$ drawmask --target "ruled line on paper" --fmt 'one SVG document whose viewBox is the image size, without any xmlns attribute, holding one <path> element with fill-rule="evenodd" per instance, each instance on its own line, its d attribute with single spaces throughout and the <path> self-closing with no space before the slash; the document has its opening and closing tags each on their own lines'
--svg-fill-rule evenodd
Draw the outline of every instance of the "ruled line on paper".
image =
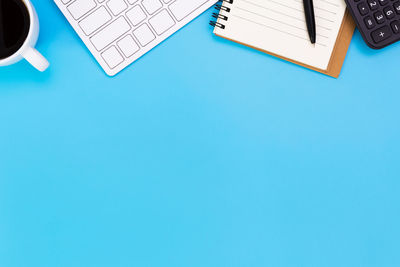
<svg viewBox="0 0 400 267">
<path fill-rule="evenodd" d="M 338 36 L 343 20 L 346 9 L 346 6 L 343 0 L 314 0 L 315 13 L 316 17 L 317 37 L 317 44 L 311 44 L 306 23 L 304 9 L 303 0 L 234 0 L 229 13 L 230 18 L 226 23 L 226 29 L 214 29 L 217 35 L 278 55 L 320 69 L 326 70 L 329 64 L 335 45 L 338 40 Z"/>
<path fill-rule="evenodd" d="M 279 20 L 272 18 L 271 17 L 260 14 L 259 13 L 244 9 L 240 7 L 238 7 L 238 9 L 257 16 L 263 17 L 263 18 L 277 22 L 281 24 L 283 24 L 293 28 L 298 29 L 307 33 L 308 31 L 306 28 L 299 26 L 284 22 L 284 21 Z M 329 39 L 329 37 L 321 34 L 317 34 L 318 37 L 320 37 L 324 38 Z M 282 32 L 285 32 L 281 30 L 279 30 Z"/>
<path fill-rule="evenodd" d="M 297 19 L 303 21 L 301 22 L 305 22 L 304 15 L 304 9 L 301 8 L 301 6 L 299 7 L 291 6 L 284 3 L 273 0 L 264 0 L 277 5 L 278 5 L 282 7 L 284 9 L 280 10 L 272 9 L 271 6 L 258 4 L 254 3 L 254 1 L 244 0 L 239 0 L 239 3 L 242 2 L 249 4 L 268 10 L 273 11 L 282 15 Z M 316 14 L 316 18 L 318 18 L 321 20 L 326 21 L 324 22 L 334 23 L 335 21 L 328 18 L 327 17 Z M 298 17 L 291 16 L 284 12 L 282 12 L 286 9 L 287 10 L 288 9 L 294 11 L 298 13 Z M 321 25 L 317 25 L 317 27 L 326 28 L 326 29 L 330 29 L 331 28 Z M 335 15 L 338 13 L 334 12 L 333 12 L 329 14 L 331 15 Z M 298 1 L 294 1 L 292 0 L 293 3 L 298 3 L 295 5 L 299 5 Z"/>
<path fill-rule="evenodd" d="M 325 2 L 323 1 L 315 1 L 314 6 L 315 9 L 317 9 L 330 13 L 334 15 L 338 15 L 337 14 L 336 12 L 322 7 L 318 5 L 318 2 Z M 295 2 L 302 4 L 303 4 L 303 1 L 301 0 L 295 0 Z"/>
<path fill-rule="evenodd" d="M 263 2 L 255 0 L 237 0 L 237 9 L 244 13 L 237 16 L 250 22 L 269 27 L 269 28 L 294 36 L 302 36 L 302 39 L 308 40 L 307 35 L 308 31 L 306 25 L 302 0 L 263 0 Z M 331 33 L 339 7 L 338 5 L 332 2 L 334 0 L 314 0 L 315 4 L 317 23 L 317 40 L 322 40 L 318 43 L 321 45 L 326 46 L 330 39 L 333 38 Z M 324 23 L 318 23 L 318 21 L 324 21 Z M 252 6 L 258 9 L 254 9 L 249 6 Z M 282 24 L 282 28 L 278 26 Z"/>
<path fill-rule="evenodd" d="M 257 22 L 247 18 L 236 15 L 232 15 L 235 17 L 246 21 L 249 22 L 274 30 L 291 36 L 294 37 L 301 39 L 309 43 L 309 39 L 303 37 L 295 34 L 280 30 L 280 29 L 273 27 L 272 26 Z M 320 45 L 324 47 L 328 46 L 327 45 L 322 43 L 317 42 L 316 44 Z"/>
<path fill-rule="evenodd" d="M 305 23 L 304 13 L 301 9 L 301 16 L 298 17 L 290 15 L 281 11 L 279 11 L 270 7 L 266 7 L 262 5 L 257 4 L 247 0 L 241 0 L 241 1 L 251 5 L 253 5 L 259 8 L 270 11 L 283 16 L 297 20 L 303 23 Z M 332 28 L 324 26 L 325 25 L 317 25 L 317 29 L 320 28 L 330 31 L 332 30 Z M 331 22 L 335 22 L 325 18 L 321 18 Z M 297 9 L 294 10 L 298 11 Z"/>
</svg>

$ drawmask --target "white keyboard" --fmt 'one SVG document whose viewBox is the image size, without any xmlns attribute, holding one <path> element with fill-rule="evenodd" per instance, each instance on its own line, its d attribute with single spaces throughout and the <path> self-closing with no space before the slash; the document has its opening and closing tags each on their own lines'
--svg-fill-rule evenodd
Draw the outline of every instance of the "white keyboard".
<svg viewBox="0 0 400 267">
<path fill-rule="evenodd" d="M 113 76 L 160 43 L 215 3 L 218 0 L 54 0 L 60 9 L 96 59 L 107 74 Z"/>
</svg>

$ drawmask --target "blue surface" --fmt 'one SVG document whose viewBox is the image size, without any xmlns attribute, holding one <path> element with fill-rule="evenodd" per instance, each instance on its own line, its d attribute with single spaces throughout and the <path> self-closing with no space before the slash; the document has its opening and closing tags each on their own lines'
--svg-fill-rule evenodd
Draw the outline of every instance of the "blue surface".
<svg viewBox="0 0 400 267">
<path fill-rule="evenodd" d="M 42 25 L 38 48 L 52 63 L 50 70 L 40 74 L 24 62 L 0 70 L 0 267 L 177 266 L 187 267 L 258 266 L 400 267 L 400 163 L 400 122 L 399 43 L 381 51 L 371 51 L 362 41 L 359 33 L 355 34 L 340 78 L 336 80 L 215 37 L 207 24 L 212 11 L 208 11 L 164 43 L 114 78 L 107 78 L 51 1 L 34 0 Z"/>
</svg>

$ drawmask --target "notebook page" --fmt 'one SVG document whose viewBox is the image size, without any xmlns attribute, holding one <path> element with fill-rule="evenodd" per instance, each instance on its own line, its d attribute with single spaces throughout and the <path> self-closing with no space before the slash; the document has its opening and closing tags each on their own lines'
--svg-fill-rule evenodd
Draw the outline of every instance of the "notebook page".
<svg viewBox="0 0 400 267">
<path fill-rule="evenodd" d="M 219 19 L 219 22 L 225 25 L 225 29 L 215 28 L 215 33 L 220 36 L 264 50 L 323 70 L 327 69 L 345 13 L 346 7 L 344 0 L 314 0 L 314 5 L 317 29 L 317 35 L 316 44 L 311 44 L 308 33 L 306 24 L 303 4 L 303 0 L 234 0 L 233 4 L 224 4 L 231 8 L 230 12 L 221 11 L 221 14 L 228 16 L 228 21 Z"/>
</svg>

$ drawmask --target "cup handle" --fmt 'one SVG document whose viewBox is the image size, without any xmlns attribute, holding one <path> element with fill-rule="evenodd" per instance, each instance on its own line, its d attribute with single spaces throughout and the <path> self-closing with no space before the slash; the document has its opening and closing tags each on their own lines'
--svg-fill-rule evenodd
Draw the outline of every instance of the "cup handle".
<svg viewBox="0 0 400 267">
<path fill-rule="evenodd" d="M 49 62 L 34 48 L 30 47 L 24 52 L 23 56 L 29 63 L 37 69 L 42 72 L 46 70 L 49 66 Z"/>
</svg>

